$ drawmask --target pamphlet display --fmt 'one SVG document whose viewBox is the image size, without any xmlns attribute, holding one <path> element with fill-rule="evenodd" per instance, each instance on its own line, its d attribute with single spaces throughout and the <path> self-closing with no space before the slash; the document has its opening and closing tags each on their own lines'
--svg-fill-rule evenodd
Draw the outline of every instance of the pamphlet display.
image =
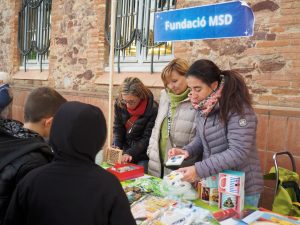
<svg viewBox="0 0 300 225">
<path fill-rule="evenodd" d="M 244 203 L 244 187 L 245 177 L 243 172 L 227 170 L 215 175 L 202 180 L 199 184 L 203 185 L 201 198 L 209 204 L 214 205 L 218 202 L 218 198 L 213 200 L 217 194 L 213 192 L 217 190 L 220 198 L 219 205 L 220 210 L 212 213 L 208 210 L 197 206 L 188 200 L 196 199 L 197 194 L 190 183 L 182 181 L 183 174 L 177 171 L 174 171 L 167 175 L 162 180 L 156 177 L 146 175 L 140 170 L 140 166 L 133 164 L 117 164 L 107 169 L 118 177 L 122 181 L 121 183 L 131 206 L 132 213 L 138 225 L 167 225 L 172 224 L 181 225 L 194 224 L 192 225 L 227 224 L 233 225 L 248 224 L 259 224 L 265 222 L 271 223 L 294 224 L 300 224 L 300 222 L 297 218 L 287 217 L 262 209 L 247 209 L 243 210 Z M 203 190 L 209 190 L 208 199 Z M 198 185 L 198 191 L 200 190 Z"/>
<path fill-rule="evenodd" d="M 166 199 L 162 197 L 147 195 L 149 196 L 145 196 L 138 201 L 131 205 L 131 211 L 134 218 L 137 222 L 138 225 L 139 223 L 144 222 L 149 221 L 157 217 L 162 211 L 167 209 L 169 207 L 174 204 L 176 204 L 176 201 L 172 200 Z"/>
<path fill-rule="evenodd" d="M 181 197 L 181 198 L 189 200 L 193 200 L 197 198 L 197 193 L 190 183 L 185 181 L 182 181 L 183 175 L 181 172 L 173 171 L 168 175 L 167 175 L 163 178 L 162 185 L 162 191 L 165 195 Z"/>
<path fill-rule="evenodd" d="M 233 209 L 228 209 L 220 211 L 213 213 L 214 218 L 222 225 L 247 225 L 245 224 L 254 225 L 271 225 L 275 224 L 290 225 L 295 225 L 299 224 L 300 225 L 300 221 L 296 218 L 292 217 L 287 217 L 262 208 L 260 208 L 256 210 L 254 209 L 244 209 L 243 211 L 239 212 L 238 212 Z"/>
<path fill-rule="evenodd" d="M 178 155 L 170 157 L 166 163 L 166 166 L 180 166 L 182 163 L 184 159 L 184 155 Z"/>
</svg>

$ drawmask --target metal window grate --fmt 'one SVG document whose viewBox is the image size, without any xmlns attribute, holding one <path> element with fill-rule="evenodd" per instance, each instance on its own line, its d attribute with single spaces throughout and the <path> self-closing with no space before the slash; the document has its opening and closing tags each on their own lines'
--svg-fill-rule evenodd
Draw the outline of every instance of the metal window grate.
<svg viewBox="0 0 300 225">
<path fill-rule="evenodd" d="M 22 7 L 19 13 L 18 26 L 18 47 L 21 54 L 21 60 L 26 72 L 27 64 L 32 64 L 39 65 L 40 71 L 42 71 L 43 64 L 47 64 L 48 57 L 49 53 L 50 43 L 50 34 L 51 8 L 52 0 L 22 0 Z"/>
<path fill-rule="evenodd" d="M 117 4 L 115 42 L 115 54 L 117 58 L 118 72 L 120 72 L 120 62 L 150 62 L 151 69 L 151 73 L 153 73 L 153 63 L 162 61 L 167 56 L 172 54 L 172 42 L 156 43 L 154 41 L 154 13 L 156 12 L 168 10 L 176 8 L 176 0 L 118 0 Z M 107 41 L 110 42 L 110 23 L 111 1 L 107 0 L 106 3 L 106 11 L 105 32 Z"/>
</svg>

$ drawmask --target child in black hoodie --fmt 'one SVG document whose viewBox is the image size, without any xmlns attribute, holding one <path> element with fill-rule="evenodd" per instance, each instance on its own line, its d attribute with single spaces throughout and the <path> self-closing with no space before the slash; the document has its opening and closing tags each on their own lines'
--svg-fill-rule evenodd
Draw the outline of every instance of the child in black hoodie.
<svg viewBox="0 0 300 225">
<path fill-rule="evenodd" d="M 103 146 L 105 142 L 107 132 L 105 119 L 100 109 L 94 106 L 78 102 L 67 102 L 59 109 L 54 118 L 50 134 L 50 143 L 55 153 L 54 160 L 49 164 L 33 171 L 26 176 L 17 187 L 7 213 L 4 224 L 7 225 L 15 225 L 19 224 L 30 225 L 109 225 L 127 225 L 136 224 L 131 213 L 129 203 L 118 180 L 112 175 L 94 163 L 95 157 L 97 153 Z"/>
</svg>

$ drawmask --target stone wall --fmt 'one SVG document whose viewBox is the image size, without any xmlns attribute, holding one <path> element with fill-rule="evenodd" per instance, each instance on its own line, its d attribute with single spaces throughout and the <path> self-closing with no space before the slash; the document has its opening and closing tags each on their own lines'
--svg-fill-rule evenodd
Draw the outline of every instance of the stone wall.
<svg viewBox="0 0 300 225">
<path fill-rule="evenodd" d="M 65 1 L 53 0 L 52 23 L 52 36 L 50 60 L 50 67 L 51 81 L 56 88 L 70 90 L 82 90 L 89 91 L 93 90 L 94 82 L 95 78 L 103 73 L 104 51 L 104 31 L 105 9 L 104 0 L 84 1 L 73 0 Z"/>
<path fill-rule="evenodd" d="M 19 62 L 18 51 L 16 47 L 16 43 L 17 37 L 15 30 L 17 29 L 17 25 L 16 21 L 18 9 L 20 5 L 17 1 L 12 1 L 0 0 L 0 56 L 0 72 L 5 72 L 12 73 L 14 70 L 13 65 Z"/>
<path fill-rule="evenodd" d="M 299 72 L 300 64 L 300 29 L 299 22 L 300 2 L 296 0 L 287 0 L 283 1 L 275 0 L 253 0 L 249 2 L 255 14 L 255 35 L 250 38 L 241 38 L 179 42 L 175 42 L 175 56 L 185 58 L 191 62 L 200 58 L 208 58 L 213 60 L 223 69 L 234 69 L 240 71 L 246 79 L 247 83 L 253 94 L 254 104 L 268 106 L 292 107 L 300 108 L 300 76 Z M 27 80 L 25 74 L 23 79 L 15 79 L 11 81 L 16 85 L 34 86 L 49 85 L 59 89 L 72 90 L 94 91 L 99 89 L 98 85 L 93 82 L 104 74 L 104 68 L 108 61 L 107 55 L 108 47 L 104 37 L 105 0 L 95 0 L 91 1 L 75 0 L 64 1 L 60 0 L 53 0 L 52 17 L 51 48 L 49 62 L 48 78 L 44 81 L 32 80 Z M 19 68 L 19 60 L 17 48 L 17 15 L 20 5 L 18 0 L 7 1 L 1 0 L 0 5 L 1 9 L 0 14 L 0 71 L 8 71 L 12 77 Z M 214 3 L 207 0 L 179 0 L 177 8 Z"/>
<path fill-rule="evenodd" d="M 300 21 L 300 2 L 296 0 L 287 0 L 283 1 L 275 0 L 268 0 L 260 1 L 248 1 L 253 9 L 255 16 L 255 33 L 253 37 L 249 38 L 209 40 L 188 42 L 178 42 L 175 46 L 175 52 L 176 56 L 186 58 L 188 55 L 190 63 L 199 58 L 208 58 L 216 61 L 221 68 L 226 69 L 235 69 L 242 73 L 245 78 L 253 94 L 255 104 L 269 106 L 283 106 L 300 108 Z M 189 6 L 212 3 L 212 1 L 206 1 L 187 0 L 179 1 L 180 5 Z M 218 3 L 223 1 L 214 1 Z"/>
<path fill-rule="evenodd" d="M 11 42 L 11 36 L 10 38 L 11 32 L 10 19 L 13 14 L 12 6 L 10 2 L 3 0 L 1 0 L 0 3 L 1 7 L 0 14 L 0 42 L 2 47 L 0 49 L 0 71 L 7 71 L 7 70 L 9 66 L 10 62 L 9 58 L 6 53 L 8 52 L 7 49 L 9 46 Z"/>
</svg>

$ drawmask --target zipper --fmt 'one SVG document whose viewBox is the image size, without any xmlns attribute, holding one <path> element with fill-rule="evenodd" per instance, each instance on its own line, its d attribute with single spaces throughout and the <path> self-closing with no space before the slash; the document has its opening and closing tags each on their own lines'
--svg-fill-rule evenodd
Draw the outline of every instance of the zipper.
<svg viewBox="0 0 300 225">
<path fill-rule="evenodd" d="M 206 130 L 206 125 L 208 117 L 205 117 L 204 123 L 203 126 L 203 137 L 205 141 L 209 151 L 209 156 L 211 156 L 211 152 L 207 141 L 205 132 Z"/>
<path fill-rule="evenodd" d="M 159 131 L 158 146 L 159 156 L 161 171 L 160 178 L 163 178 L 164 172 L 164 166 L 163 157 L 160 151 L 159 146 L 160 135 L 161 127 L 163 123 L 163 122 L 167 117 L 167 116 L 166 114 L 160 124 Z"/>
<path fill-rule="evenodd" d="M 171 135 L 171 134 L 175 132 L 170 132 L 174 130 L 175 122 L 175 120 L 174 119 L 177 112 L 178 105 L 175 109 L 172 121 L 170 121 L 171 123 L 170 125 L 169 138 L 171 145 L 172 148 L 176 148 L 177 147 L 175 143 L 174 144 L 173 139 Z"/>
</svg>

